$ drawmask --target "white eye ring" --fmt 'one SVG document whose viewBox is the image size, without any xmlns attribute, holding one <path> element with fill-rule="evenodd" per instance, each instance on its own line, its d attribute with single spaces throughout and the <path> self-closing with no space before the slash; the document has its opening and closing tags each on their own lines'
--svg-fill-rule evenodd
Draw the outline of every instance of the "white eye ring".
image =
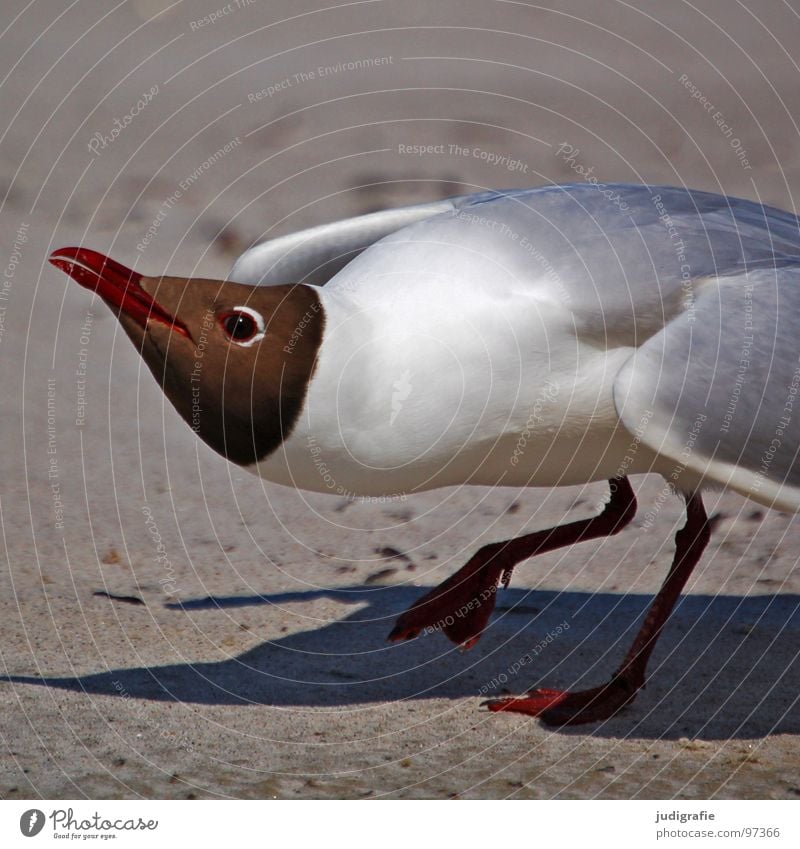
<svg viewBox="0 0 800 849">
<path fill-rule="evenodd" d="M 261 314 L 249 307 L 241 305 L 236 305 L 220 319 L 229 341 L 241 347 L 250 347 L 263 339 L 265 335 L 265 322 Z M 224 322 L 233 315 L 243 314 L 251 318 L 256 323 L 257 331 L 251 338 L 244 340 L 239 340 L 230 335 L 224 326 Z"/>
</svg>

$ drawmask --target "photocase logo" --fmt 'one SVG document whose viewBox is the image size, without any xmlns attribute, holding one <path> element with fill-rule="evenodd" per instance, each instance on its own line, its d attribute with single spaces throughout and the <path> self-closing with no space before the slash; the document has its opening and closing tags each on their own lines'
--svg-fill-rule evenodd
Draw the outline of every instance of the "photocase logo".
<svg viewBox="0 0 800 849">
<path fill-rule="evenodd" d="M 402 402 L 408 399 L 411 393 L 413 387 L 410 381 L 411 374 L 409 370 L 405 370 L 397 381 L 393 383 L 394 392 L 392 393 L 391 404 L 392 411 L 390 417 L 390 425 L 393 425 L 403 406 Z"/>
<path fill-rule="evenodd" d="M 38 835 L 44 827 L 45 821 L 45 815 L 41 810 L 35 809 L 30 809 L 22 814 L 20 821 L 20 829 L 23 835 L 30 837 Z"/>
</svg>

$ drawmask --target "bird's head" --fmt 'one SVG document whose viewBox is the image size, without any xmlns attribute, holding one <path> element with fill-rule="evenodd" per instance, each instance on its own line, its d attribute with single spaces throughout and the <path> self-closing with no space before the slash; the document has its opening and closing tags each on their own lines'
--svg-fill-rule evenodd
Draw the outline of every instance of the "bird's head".
<svg viewBox="0 0 800 849">
<path fill-rule="evenodd" d="M 49 261 L 85 287 L 96 292 L 110 306 L 172 404 L 188 424 L 211 447 L 236 464 L 248 465 L 267 456 L 288 436 L 301 411 L 321 343 L 324 324 L 323 308 L 315 288 L 306 285 L 254 286 L 213 280 L 144 276 L 99 253 L 83 248 L 64 248 L 53 253 Z"/>
</svg>

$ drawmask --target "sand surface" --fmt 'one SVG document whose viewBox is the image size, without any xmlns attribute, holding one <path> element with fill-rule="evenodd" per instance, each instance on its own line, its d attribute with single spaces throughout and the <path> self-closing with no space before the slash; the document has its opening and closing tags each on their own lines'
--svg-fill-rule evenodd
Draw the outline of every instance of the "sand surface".
<svg viewBox="0 0 800 849">
<path fill-rule="evenodd" d="M 0 428 L 0 797 L 103 798 L 484 797 L 543 798 L 798 797 L 800 522 L 728 494 L 706 500 L 717 519 L 714 539 L 657 648 L 647 688 L 629 709 L 604 724 L 556 732 L 521 716 L 488 714 L 480 696 L 549 685 L 600 683 L 618 663 L 670 561 L 683 509 L 655 477 L 636 479 L 640 517 L 618 537 L 537 558 L 519 567 L 481 644 L 462 654 L 438 634 L 398 646 L 384 641 L 395 617 L 426 589 L 455 571 L 480 544 L 594 513 L 605 498 L 604 484 L 556 490 L 448 489 L 384 503 L 305 494 L 261 482 L 213 454 L 177 419 L 107 308 L 44 261 L 57 246 L 85 243 L 143 271 L 223 278 L 240 250 L 260 239 L 355 213 L 477 190 L 579 180 L 578 164 L 600 179 L 685 185 L 758 199 L 793 210 L 799 178 L 800 19 L 792 3 L 594 3 L 454 2 L 356 2 L 324 9 L 318 1 L 166 3 L 154 0 L 31 5 L 5 2 L 0 70 L 3 74 Z M 406 145 L 433 145 L 424 156 L 406 152 Z M 517 662 L 543 643 L 531 664 Z"/>
</svg>

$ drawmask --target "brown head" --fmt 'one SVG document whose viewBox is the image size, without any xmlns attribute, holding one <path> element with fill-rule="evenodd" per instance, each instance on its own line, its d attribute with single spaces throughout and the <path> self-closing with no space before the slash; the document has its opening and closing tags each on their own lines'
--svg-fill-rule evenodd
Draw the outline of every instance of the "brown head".
<svg viewBox="0 0 800 849">
<path fill-rule="evenodd" d="M 303 285 L 257 287 L 229 282 L 169 277 L 146 277 L 96 252 L 82 248 L 62 248 L 51 255 L 50 262 L 99 295 L 117 313 L 118 319 L 172 404 L 188 424 L 209 446 L 236 464 L 249 465 L 269 455 L 289 435 L 300 414 L 321 343 L 324 326 L 324 312 L 315 288 Z"/>
</svg>

